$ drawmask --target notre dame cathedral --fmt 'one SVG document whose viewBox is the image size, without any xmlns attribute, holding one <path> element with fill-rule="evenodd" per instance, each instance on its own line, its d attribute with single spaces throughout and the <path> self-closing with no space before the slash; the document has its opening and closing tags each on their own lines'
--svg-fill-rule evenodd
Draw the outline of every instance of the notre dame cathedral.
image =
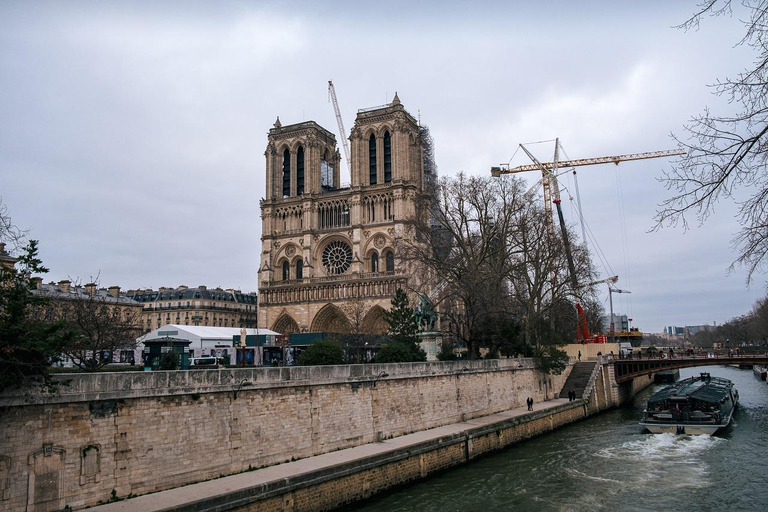
<svg viewBox="0 0 768 512">
<path fill-rule="evenodd" d="M 348 186 L 341 183 L 340 155 L 334 134 L 312 121 L 283 126 L 278 119 L 269 131 L 266 152 L 266 196 L 261 202 L 262 230 L 262 251 L 259 272 L 259 326 L 285 334 L 294 332 L 383 333 L 388 329 L 383 315 L 398 288 L 403 288 L 413 297 L 414 277 L 421 272 L 399 254 L 402 239 L 411 235 L 408 225 L 429 201 L 430 164 L 425 165 L 425 138 L 417 120 L 408 113 L 396 95 L 388 105 L 358 111 L 350 137 L 351 182 Z"/>
</svg>

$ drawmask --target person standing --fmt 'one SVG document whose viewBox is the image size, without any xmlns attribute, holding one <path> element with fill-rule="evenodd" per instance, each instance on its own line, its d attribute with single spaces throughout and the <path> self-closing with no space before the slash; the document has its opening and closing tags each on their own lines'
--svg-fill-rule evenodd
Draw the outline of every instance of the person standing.
<svg viewBox="0 0 768 512">
<path fill-rule="evenodd" d="M 529 398 L 528 396 L 527 401 L 528 410 L 531 411 L 533 410 L 533 400 L 530 396 Z"/>
<path fill-rule="evenodd" d="M 581 352 L 579 349 L 578 354 L 578 361 L 581 361 Z"/>
</svg>

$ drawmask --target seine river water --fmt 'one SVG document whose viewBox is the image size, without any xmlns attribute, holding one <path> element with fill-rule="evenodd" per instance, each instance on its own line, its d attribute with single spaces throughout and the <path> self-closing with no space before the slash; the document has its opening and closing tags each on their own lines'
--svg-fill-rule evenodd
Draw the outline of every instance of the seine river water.
<svg viewBox="0 0 768 512">
<path fill-rule="evenodd" d="M 740 394 L 740 404 L 729 427 L 713 436 L 685 436 L 646 433 L 638 425 L 644 400 L 657 386 L 649 388 L 637 397 L 633 406 L 607 412 L 422 481 L 346 509 L 365 512 L 464 511 L 492 512 L 501 510 L 552 511 L 635 510 L 640 511 L 768 511 L 768 385 L 754 378 L 752 371 L 733 367 L 713 366 L 681 370 L 681 379 L 704 372 L 733 380 Z"/>
</svg>

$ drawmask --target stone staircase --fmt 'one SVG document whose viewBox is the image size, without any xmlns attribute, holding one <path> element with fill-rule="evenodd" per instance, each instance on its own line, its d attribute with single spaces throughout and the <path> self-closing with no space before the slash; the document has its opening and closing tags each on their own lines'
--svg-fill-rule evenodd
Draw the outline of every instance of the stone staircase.
<svg viewBox="0 0 768 512">
<path fill-rule="evenodd" d="M 576 397 L 580 399 L 584 397 L 585 390 L 589 384 L 597 362 L 591 361 L 593 362 L 577 362 L 574 366 L 566 381 L 563 386 L 562 390 L 559 394 L 559 398 L 568 398 L 568 393 L 571 389 L 576 391 Z"/>
</svg>

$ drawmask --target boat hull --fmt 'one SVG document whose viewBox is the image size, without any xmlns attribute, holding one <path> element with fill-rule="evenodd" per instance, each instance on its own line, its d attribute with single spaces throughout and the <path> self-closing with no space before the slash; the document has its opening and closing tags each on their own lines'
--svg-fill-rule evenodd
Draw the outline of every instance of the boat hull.
<svg viewBox="0 0 768 512">
<path fill-rule="evenodd" d="M 727 424 L 713 425 L 679 424 L 668 424 L 648 423 L 640 422 L 640 425 L 644 427 L 654 434 L 663 433 L 694 435 L 712 435 L 718 430 L 727 426 Z"/>
</svg>

